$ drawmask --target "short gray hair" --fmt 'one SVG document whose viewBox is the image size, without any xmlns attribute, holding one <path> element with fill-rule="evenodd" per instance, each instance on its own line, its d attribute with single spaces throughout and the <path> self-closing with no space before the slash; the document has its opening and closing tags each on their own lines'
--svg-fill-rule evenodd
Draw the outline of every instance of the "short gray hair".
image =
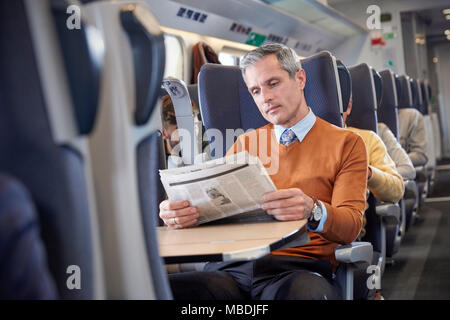
<svg viewBox="0 0 450 320">
<path fill-rule="evenodd" d="M 268 43 L 270 44 L 265 44 L 249 52 L 241 59 L 240 64 L 240 68 L 244 77 L 246 68 L 255 64 L 263 58 L 268 55 L 275 54 L 279 62 L 281 68 L 289 73 L 290 78 L 294 78 L 297 71 L 302 69 L 301 63 L 295 51 L 292 49 L 284 45 L 275 43 Z"/>
</svg>

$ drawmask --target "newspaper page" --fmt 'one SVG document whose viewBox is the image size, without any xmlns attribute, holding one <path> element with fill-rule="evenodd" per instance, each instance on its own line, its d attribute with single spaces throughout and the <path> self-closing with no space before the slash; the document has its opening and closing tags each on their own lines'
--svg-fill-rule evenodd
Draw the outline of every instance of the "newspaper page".
<svg viewBox="0 0 450 320">
<path fill-rule="evenodd" d="M 259 159 L 250 155 L 246 151 L 240 153 L 194 165 L 166 170 L 160 170 L 160 177 L 169 199 L 175 201 L 188 200 L 192 206 L 198 207 L 200 216 L 197 223 L 200 224 L 244 213 L 259 212 L 267 215 L 261 208 L 264 193 L 276 191 L 276 188 Z"/>
</svg>

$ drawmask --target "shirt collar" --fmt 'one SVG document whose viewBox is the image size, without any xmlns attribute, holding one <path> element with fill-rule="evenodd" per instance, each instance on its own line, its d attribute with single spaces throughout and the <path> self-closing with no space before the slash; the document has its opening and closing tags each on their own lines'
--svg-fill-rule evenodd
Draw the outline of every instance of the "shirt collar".
<svg viewBox="0 0 450 320">
<path fill-rule="evenodd" d="M 293 130 L 299 141 L 301 142 L 314 125 L 316 120 L 316 117 L 310 107 L 308 113 L 305 117 L 292 127 L 289 129 Z M 287 129 L 283 127 L 278 125 L 274 125 L 275 135 L 278 142 L 280 142 L 280 138 L 282 133 Z"/>
</svg>

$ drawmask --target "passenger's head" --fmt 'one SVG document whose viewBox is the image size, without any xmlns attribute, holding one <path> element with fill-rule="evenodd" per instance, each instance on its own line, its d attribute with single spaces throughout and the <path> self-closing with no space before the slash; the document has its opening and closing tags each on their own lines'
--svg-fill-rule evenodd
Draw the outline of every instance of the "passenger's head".
<svg viewBox="0 0 450 320">
<path fill-rule="evenodd" d="M 306 115 L 308 111 L 303 91 L 306 81 L 306 76 L 304 71 L 301 67 L 301 63 L 294 50 L 280 44 L 266 44 L 246 54 L 241 61 L 240 66 L 244 79 L 251 94 L 261 113 L 266 120 L 270 122 L 287 128 L 292 126 L 302 119 Z"/>
<path fill-rule="evenodd" d="M 177 128 L 176 116 L 173 104 L 171 99 L 169 95 L 162 96 L 162 131 L 163 137 L 166 142 L 166 151 L 171 153 L 175 146 L 179 144 L 180 140 Z M 198 113 L 199 111 L 198 107 L 192 99 L 191 101 L 194 113 Z"/>
</svg>

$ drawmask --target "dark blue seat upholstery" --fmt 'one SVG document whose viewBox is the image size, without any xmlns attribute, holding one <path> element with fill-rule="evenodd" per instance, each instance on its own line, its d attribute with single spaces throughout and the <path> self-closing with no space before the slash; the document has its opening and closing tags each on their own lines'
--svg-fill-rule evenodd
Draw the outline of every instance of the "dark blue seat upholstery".
<svg viewBox="0 0 450 320">
<path fill-rule="evenodd" d="M 344 113 L 347 109 L 350 99 L 352 92 L 352 86 L 351 77 L 349 72 L 346 66 L 339 60 L 337 60 L 337 65 L 340 87 L 341 91 L 342 105 Z"/>
<path fill-rule="evenodd" d="M 429 105 L 429 91 L 424 81 L 419 81 L 420 88 L 422 97 L 422 102 L 420 110 L 423 115 L 427 115 L 430 114 Z"/>
<path fill-rule="evenodd" d="M 352 82 L 353 109 L 347 119 L 347 126 L 369 130 L 377 132 L 377 102 L 375 88 L 373 84 L 373 78 L 371 69 L 367 64 L 364 63 L 348 68 L 351 76 Z"/>
<path fill-rule="evenodd" d="M 377 117 L 378 101 L 381 101 L 382 87 L 383 85 L 381 76 L 365 63 L 349 68 L 352 80 L 353 96 L 353 109 L 347 120 L 347 125 L 353 127 L 373 131 L 377 134 Z M 362 240 L 372 243 L 374 251 L 374 264 L 379 264 L 383 273 L 386 260 L 386 241 L 387 243 L 386 231 L 388 230 L 395 235 L 395 229 L 398 228 L 400 209 L 397 204 L 383 203 L 377 200 L 371 192 L 367 201 L 369 205 L 365 213 L 367 221 L 365 228 L 366 233 Z M 395 237 L 388 237 L 392 242 Z M 377 99 L 377 87 L 379 95 Z M 376 261 L 378 255 L 379 261 Z"/>
<path fill-rule="evenodd" d="M 409 108 L 413 107 L 413 100 L 412 96 L 410 80 L 409 76 L 405 75 L 401 75 L 399 76 L 398 77 L 398 83 L 397 87 L 400 92 L 400 94 L 398 100 L 398 108 Z"/>
<path fill-rule="evenodd" d="M 425 110 L 422 109 L 422 104 L 423 102 L 421 89 L 418 80 L 413 78 L 410 78 L 410 82 L 412 97 L 412 107 L 416 109 L 422 113 L 423 115 Z"/>
<path fill-rule="evenodd" d="M 0 299 L 54 299 L 58 297 L 54 280 L 48 269 L 46 249 L 41 238 L 39 219 L 30 195 L 20 182 L 9 176 L 0 174 Z"/>
<path fill-rule="evenodd" d="M 49 269 L 56 282 L 59 296 L 64 299 L 90 299 L 94 297 L 94 265 L 89 202 L 82 154 L 71 146 L 56 143 L 54 138 L 38 69 L 24 3 L 23 1 L 0 2 L 0 48 L 0 108 L 0 170 L 16 177 L 30 192 L 41 224 L 42 236 L 48 255 Z M 78 265 L 82 272 L 81 289 L 69 290 L 66 284 L 68 276 L 66 269 L 72 265 Z M 89 130 L 89 125 L 82 126 L 83 119 L 78 118 L 78 129 Z M 93 124 L 93 119 L 88 117 L 84 120 Z M 21 267 L 8 265 L 8 268 Z M 96 113 L 89 113 L 92 118 Z"/>
<path fill-rule="evenodd" d="M 393 72 L 387 69 L 379 72 L 381 76 L 382 80 L 382 87 L 383 87 L 381 100 L 378 106 L 377 112 L 378 122 L 381 122 L 387 125 L 397 139 L 399 139 L 398 116 L 398 112 L 397 108 L 398 102 L 396 85 L 395 76 Z"/>
</svg>

